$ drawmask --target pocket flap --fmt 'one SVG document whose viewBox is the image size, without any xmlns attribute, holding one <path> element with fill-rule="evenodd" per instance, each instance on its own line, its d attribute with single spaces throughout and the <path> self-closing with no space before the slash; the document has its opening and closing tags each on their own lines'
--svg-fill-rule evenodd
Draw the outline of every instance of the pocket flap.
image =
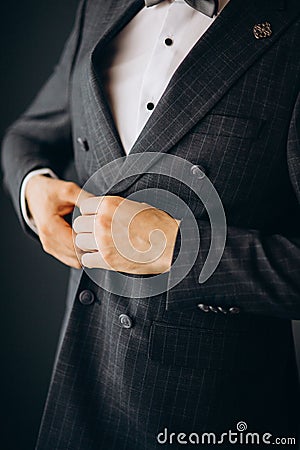
<svg viewBox="0 0 300 450">
<path fill-rule="evenodd" d="M 241 117 L 229 116 L 217 114 L 210 114 L 205 118 L 197 125 L 193 131 L 193 133 L 198 134 L 221 136 L 236 137 L 244 139 L 253 139 L 257 137 L 259 133 L 262 124 L 254 118 L 248 117 Z"/>
</svg>

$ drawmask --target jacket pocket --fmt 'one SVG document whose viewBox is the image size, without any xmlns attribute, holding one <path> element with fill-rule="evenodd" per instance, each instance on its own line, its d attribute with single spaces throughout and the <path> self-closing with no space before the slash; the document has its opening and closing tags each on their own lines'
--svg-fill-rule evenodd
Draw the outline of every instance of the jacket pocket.
<svg viewBox="0 0 300 450">
<path fill-rule="evenodd" d="M 258 137 L 261 127 L 263 123 L 254 118 L 250 117 L 242 117 L 230 116 L 218 114 L 208 114 L 204 119 L 200 121 L 198 125 L 194 128 L 193 133 L 198 134 L 212 135 L 215 136 L 236 137 L 242 139 L 254 139 Z"/>
</svg>

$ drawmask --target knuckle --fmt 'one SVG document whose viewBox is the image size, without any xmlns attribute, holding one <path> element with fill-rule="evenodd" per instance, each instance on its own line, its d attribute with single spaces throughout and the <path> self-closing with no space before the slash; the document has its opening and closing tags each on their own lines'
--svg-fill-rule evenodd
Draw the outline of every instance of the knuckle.
<svg viewBox="0 0 300 450">
<path fill-rule="evenodd" d="M 64 182 L 64 183 L 61 188 L 61 194 L 65 197 L 67 197 L 73 194 L 76 188 L 76 184 L 73 182 Z"/>
<path fill-rule="evenodd" d="M 97 224 L 98 228 L 105 230 L 109 229 L 111 224 L 111 220 L 106 214 L 102 213 L 103 214 L 98 214 L 96 217 Z"/>
<path fill-rule="evenodd" d="M 108 215 L 112 215 L 115 209 L 119 206 L 123 199 L 121 198 L 123 197 L 115 196 L 105 196 L 101 201 L 99 207 L 99 212 L 101 209 L 101 212 Z"/>
<path fill-rule="evenodd" d="M 68 186 L 66 186 L 65 184 L 61 186 L 60 189 L 59 194 L 60 192 L 61 197 L 65 198 L 69 196 L 69 190 Z"/>
<path fill-rule="evenodd" d="M 107 214 L 105 215 L 109 214 L 110 207 L 111 203 L 108 197 L 104 197 L 100 202 L 99 204 L 98 213 L 102 214 L 100 215 Z"/>
<path fill-rule="evenodd" d="M 111 198 L 110 196 L 111 202 L 111 204 L 114 206 L 118 206 L 124 199 L 122 197 L 118 196 L 112 196 Z"/>
</svg>

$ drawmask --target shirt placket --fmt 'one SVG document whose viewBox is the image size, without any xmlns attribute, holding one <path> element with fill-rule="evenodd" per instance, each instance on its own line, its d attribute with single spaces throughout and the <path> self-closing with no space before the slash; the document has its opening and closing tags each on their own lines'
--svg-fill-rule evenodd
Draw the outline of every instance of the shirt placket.
<svg viewBox="0 0 300 450">
<path fill-rule="evenodd" d="M 179 50 L 181 29 L 184 23 L 189 20 L 193 13 L 181 2 L 173 2 L 168 6 L 168 10 L 160 32 L 153 50 L 145 69 L 142 82 L 139 100 L 139 105 L 137 119 L 137 130 L 141 130 L 149 119 L 164 91 L 167 81 L 171 78 L 172 62 Z"/>
</svg>

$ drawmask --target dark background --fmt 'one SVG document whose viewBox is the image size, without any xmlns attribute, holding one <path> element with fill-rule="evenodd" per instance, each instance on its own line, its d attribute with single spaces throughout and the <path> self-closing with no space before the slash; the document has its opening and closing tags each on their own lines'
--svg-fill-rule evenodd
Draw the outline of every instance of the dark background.
<svg viewBox="0 0 300 450">
<path fill-rule="evenodd" d="M 1 251 L 0 330 L 0 450 L 33 450 L 50 379 L 52 367 L 64 306 L 67 283 L 68 269 L 61 264 L 42 252 L 39 243 L 25 236 L 17 220 L 9 199 L 0 186 L 0 247 Z M 77 0 L 9 0 L 0 2 L 0 36 L 1 54 L 0 138 L 2 138 L 4 130 L 26 107 L 51 72 L 60 54 L 65 40 L 72 28 Z"/>
<path fill-rule="evenodd" d="M 68 269 L 42 252 L 39 244 L 24 235 L 9 201 L 1 186 L 0 191 L 0 247 L 1 251 L 0 330 L 0 450 L 33 450 L 49 382 L 64 307 Z M 23 0 L 11 0 L 0 3 L 1 70 L 0 139 L 5 129 L 27 106 L 52 70 L 60 54 L 64 42 L 69 33 L 73 23 L 77 0 Z M 300 349 L 300 325 L 295 323 L 296 340 Z"/>
</svg>

